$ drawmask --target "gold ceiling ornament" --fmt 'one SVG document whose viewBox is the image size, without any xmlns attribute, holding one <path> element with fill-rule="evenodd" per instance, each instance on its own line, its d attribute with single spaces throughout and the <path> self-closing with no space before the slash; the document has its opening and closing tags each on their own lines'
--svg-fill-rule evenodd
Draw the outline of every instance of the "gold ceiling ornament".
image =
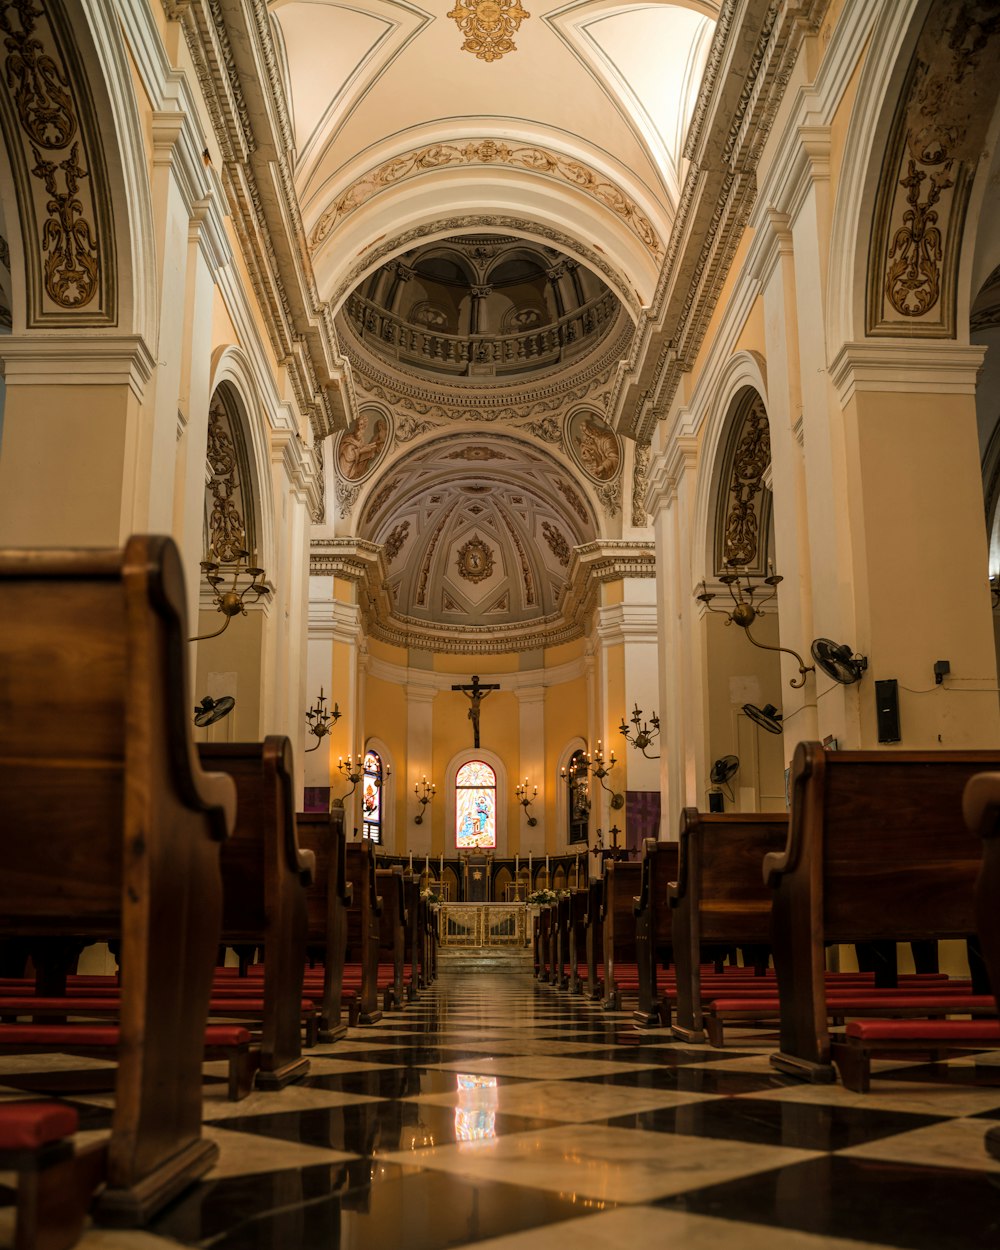
<svg viewBox="0 0 1000 1250">
<path fill-rule="evenodd" d="M 447 14 L 448 18 L 454 19 L 465 37 L 462 49 L 487 62 L 498 60 L 505 54 L 517 50 L 512 35 L 530 14 L 521 7 L 520 0 L 468 0 L 464 3 L 457 0 L 455 8 Z"/>
</svg>

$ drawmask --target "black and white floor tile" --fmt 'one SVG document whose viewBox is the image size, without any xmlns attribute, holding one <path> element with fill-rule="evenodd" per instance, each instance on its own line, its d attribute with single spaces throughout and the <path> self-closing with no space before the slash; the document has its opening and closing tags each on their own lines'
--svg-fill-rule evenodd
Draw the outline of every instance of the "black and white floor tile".
<svg viewBox="0 0 1000 1250">
<path fill-rule="evenodd" d="M 1000 1245 L 1000 1166 L 984 1152 L 983 1134 L 1000 1119 L 1000 1070 L 996 1055 L 957 1059 L 947 1064 L 878 1062 L 869 1095 L 799 1083 L 773 1072 L 767 1060 L 775 1038 L 759 1031 L 733 1030 L 725 1051 L 671 1042 L 663 1030 L 637 1034 L 627 1013 L 612 1013 L 518 973 L 448 970 L 414 1003 L 333 1045 L 315 1048 L 307 1082 L 229 1104 L 218 1065 L 206 1065 L 205 1130 L 221 1147 L 217 1168 L 142 1231 L 86 1230 L 80 1250 L 162 1250 L 171 1246 L 220 1250 L 428 1250 L 476 1245 L 495 1250 L 610 1250 L 625 1245 L 682 1247 L 686 1250 L 976 1250 Z M 92 1068 L 99 1085 L 102 1065 L 59 1057 L 44 1062 L 34 1057 L 0 1060 L 0 1097 L 22 1097 L 25 1077 L 44 1068 L 56 1088 L 63 1074 Z M 65 1096 L 81 1111 L 81 1141 L 106 1132 L 113 1098 L 97 1089 Z M 0 1176 L 0 1244 L 11 1244 L 13 1189 Z"/>
</svg>

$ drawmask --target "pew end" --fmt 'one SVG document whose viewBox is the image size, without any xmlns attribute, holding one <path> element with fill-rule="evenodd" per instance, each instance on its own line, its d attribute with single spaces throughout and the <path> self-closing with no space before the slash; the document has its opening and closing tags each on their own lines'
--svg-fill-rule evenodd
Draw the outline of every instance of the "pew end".
<svg viewBox="0 0 1000 1250">
<path fill-rule="evenodd" d="M 235 791 L 230 779 L 201 769 L 190 735 L 184 583 L 179 554 L 170 538 L 137 535 L 122 550 L 4 551 L 0 555 L 0 782 L 4 798 L 4 873 L 0 879 L 0 935 L 77 942 L 120 941 L 122 972 L 121 1034 L 106 1186 L 98 1202 L 102 1218 L 121 1224 L 139 1224 L 214 1165 L 219 1150 L 201 1134 L 201 1071 L 203 1040 L 221 912 L 220 850 L 235 824 Z"/>
</svg>

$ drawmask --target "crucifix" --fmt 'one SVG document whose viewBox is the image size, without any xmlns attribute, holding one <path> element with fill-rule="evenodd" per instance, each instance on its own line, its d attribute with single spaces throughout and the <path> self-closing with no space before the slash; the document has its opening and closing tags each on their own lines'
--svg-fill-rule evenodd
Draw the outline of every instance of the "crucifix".
<svg viewBox="0 0 1000 1250">
<path fill-rule="evenodd" d="M 499 683 L 480 685 L 478 675 L 473 675 L 471 685 L 452 685 L 452 691 L 460 691 L 470 699 L 470 706 L 468 710 L 468 718 L 472 721 L 474 730 L 474 748 L 480 748 L 480 706 L 482 701 L 491 691 L 500 689 Z"/>
</svg>

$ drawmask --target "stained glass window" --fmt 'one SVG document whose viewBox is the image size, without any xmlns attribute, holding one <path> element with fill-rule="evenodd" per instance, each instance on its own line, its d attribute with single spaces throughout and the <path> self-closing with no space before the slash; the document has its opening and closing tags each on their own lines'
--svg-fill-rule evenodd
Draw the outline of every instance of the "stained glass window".
<svg viewBox="0 0 1000 1250">
<path fill-rule="evenodd" d="M 378 845 L 382 840 L 382 815 L 381 798 L 382 764 L 379 755 L 373 751 L 368 751 L 364 757 L 362 806 L 364 827 L 362 835 Z"/>
<path fill-rule="evenodd" d="M 460 849 L 496 847 L 496 776 L 493 769 L 483 761 L 475 760 L 461 766 L 456 777 L 456 847 Z"/>
</svg>

